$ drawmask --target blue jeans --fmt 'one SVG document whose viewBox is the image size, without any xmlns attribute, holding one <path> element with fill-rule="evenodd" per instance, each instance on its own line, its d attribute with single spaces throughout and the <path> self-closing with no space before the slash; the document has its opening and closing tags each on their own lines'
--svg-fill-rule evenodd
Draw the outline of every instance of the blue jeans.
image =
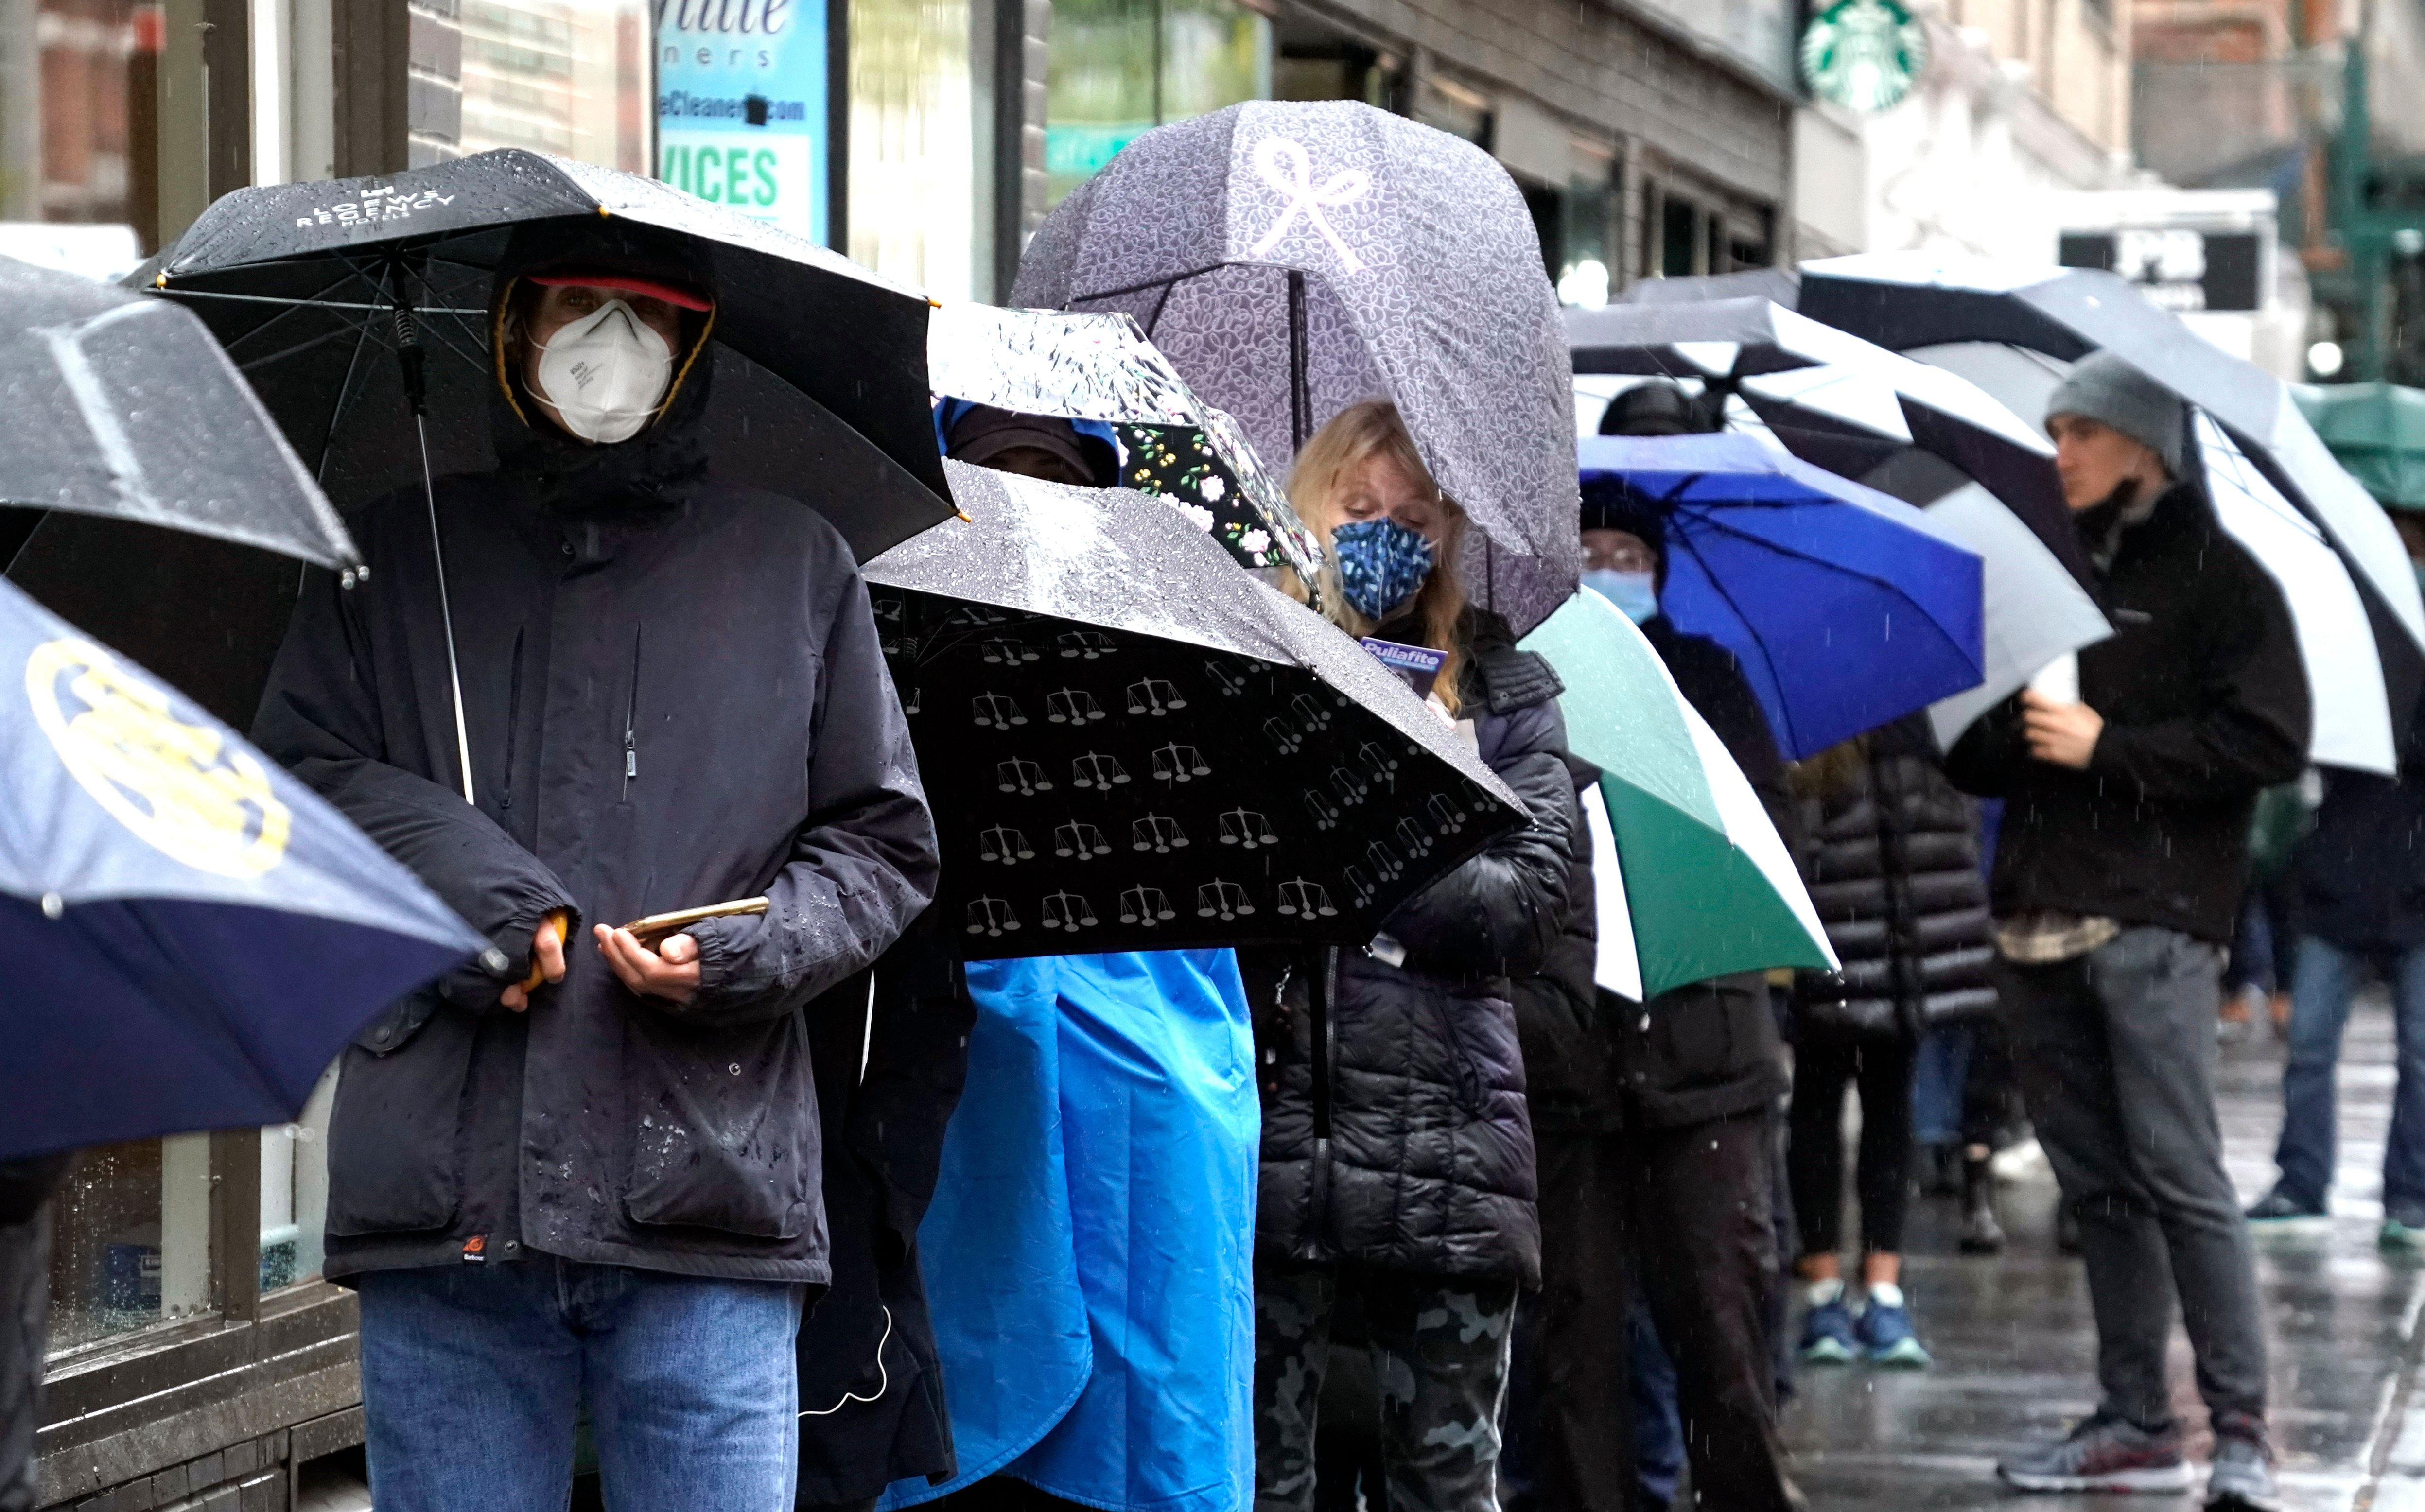
<svg viewBox="0 0 2425 1512">
<path fill-rule="evenodd" d="M 2288 1051 L 2283 1080 L 2285 1118 L 2276 1155 L 2285 1194 L 2305 1204 L 2321 1207 L 2336 1166 L 2337 1122 L 2335 1076 L 2344 1027 L 2354 996 L 2371 967 L 2391 988 L 2395 1013 L 2398 1079 L 2382 1177 L 2385 1203 L 2425 1201 L 2425 946 L 2380 954 L 2352 952 L 2310 935 L 2302 938 L 2296 956 Z"/>
<path fill-rule="evenodd" d="M 1973 1027 L 1967 1022 L 1929 1027 L 1918 1043 L 1912 1088 L 1914 1141 L 1921 1145 L 1951 1145 L 1963 1139 L 1965 1093 L 1974 1037 Z"/>
<path fill-rule="evenodd" d="M 361 1366 L 371 1490 L 380 1512 L 456 1512 L 477 1505 L 553 1512 L 570 1502 L 577 1413 L 586 1403 L 598 1446 L 604 1501 L 619 1512 L 791 1512 L 798 1462 L 795 1348 L 804 1293 L 799 1285 L 689 1278 L 533 1254 L 527 1261 L 379 1272 L 360 1277 Z"/>
</svg>

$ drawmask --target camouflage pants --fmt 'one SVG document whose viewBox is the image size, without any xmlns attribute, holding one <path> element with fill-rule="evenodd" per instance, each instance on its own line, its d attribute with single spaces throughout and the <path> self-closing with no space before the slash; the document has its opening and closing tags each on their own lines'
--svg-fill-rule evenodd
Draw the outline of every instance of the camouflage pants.
<svg viewBox="0 0 2425 1512">
<path fill-rule="evenodd" d="M 1361 1301 L 1379 1398 L 1379 1437 L 1389 1512 L 1496 1512 L 1502 1416 L 1517 1295 L 1516 1283 L 1414 1276 L 1356 1267 L 1258 1263 L 1256 1277 L 1256 1512 L 1309 1512 L 1314 1504 L 1316 1436 L 1324 1381 L 1329 1362 L 1332 1321 L 1343 1290 Z"/>
</svg>

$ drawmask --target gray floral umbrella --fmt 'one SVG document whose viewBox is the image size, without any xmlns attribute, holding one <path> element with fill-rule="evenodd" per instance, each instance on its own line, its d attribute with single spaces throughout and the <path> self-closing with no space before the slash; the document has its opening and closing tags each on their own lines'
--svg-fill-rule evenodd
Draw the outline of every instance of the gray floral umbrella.
<svg viewBox="0 0 2425 1512">
<path fill-rule="evenodd" d="M 1061 204 L 1030 244 L 1013 297 L 1021 305 L 1130 314 L 1205 402 L 1233 414 L 1265 459 L 1290 458 L 1325 422 L 1354 402 L 1385 395 L 1400 407 L 1433 475 L 1480 527 L 1467 579 L 1479 597 L 1526 630 L 1572 592 L 1580 566 L 1567 350 L 1531 218 L 1517 185 L 1487 153 L 1462 139 L 1357 103 L 1250 103 L 1144 134 Z"/>
</svg>

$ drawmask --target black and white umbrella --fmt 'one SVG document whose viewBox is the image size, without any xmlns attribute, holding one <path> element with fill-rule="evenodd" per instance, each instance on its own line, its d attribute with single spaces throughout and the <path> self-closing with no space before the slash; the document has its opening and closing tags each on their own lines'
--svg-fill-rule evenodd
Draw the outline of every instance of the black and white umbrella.
<svg viewBox="0 0 2425 1512">
<path fill-rule="evenodd" d="M 1113 426 L 1129 459 L 1122 472 L 1122 484 L 1167 499 L 1251 570 L 1285 568 L 1310 588 L 1317 583 L 1321 549 L 1233 418 L 1199 400 L 1168 361 L 1126 314 L 1004 309 L 970 302 L 939 304 L 928 326 L 928 366 L 936 394 L 1018 411 L 1099 422 Z"/>
<path fill-rule="evenodd" d="M 934 906 L 969 958 L 1261 942 L 1349 944 L 1368 941 L 1396 907 L 1527 816 L 1519 801 L 1398 678 L 1330 624 L 1246 573 L 1167 504 L 1133 492 L 1067 487 L 947 462 L 965 517 L 923 533 L 866 565 L 883 644 L 916 741 L 943 849 L 942 891 Z"/>
<path fill-rule="evenodd" d="M 2300 631 L 2319 704 L 2316 761 L 2387 772 L 2387 733 L 2407 722 L 2370 708 L 2379 691 L 2401 712 L 2412 708 L 2425 682 L 2425 603 L 2397 532 L 2381 507 L 2336 460 L 2298 409 L 2288 384 L 2208 343 L 2120 276 L 2106 271 L 1916 254 L 1871 254 L 1807 263 L 1801 269 L 1797 308 L 1804 314 L 1892 348 L 1954 364 L 1992 390 L 1995 372 L 2019 372 L 2017 359 L 1960 353 L 1980 344 L 2069 362 L 2096 349 L 2111 351 L 2174 391 L 2196 409 L 2288 512 L 2299 532 L 2333 550 L 2358 597 L 2368 633 L 2353 641 L 2336 625 L 2304 619 Z M 2317 593 L 2286 585 L 2295 616 Z M 2326 723 L 2325 705 L 2354 712 Z M 2277 578 L 2297 570 L 2268 560 Z"/>
<path fill-rule="evenodd" d="M 2379 635 L 2380 602 L 2372 609 L 2347 560 L 2316 520 L 2294 504 L 2229 428 L 2203 409 L 2192 409 L 2192 461 L 2207 487 L 2222 526 L 2246 546 L 2284 592 L 2308 677 L 2313 705 L 2309 757 L 2320 764 L 2388 774 L 2397 767 L 2397 746 L 2390 688 L 2398 678 L 2404 637 L 2396 628 Z M 2037 351 L 1999 343 L 1971 342 L 1919 348 L 1915 354 L 1966 375 L 2021 412 L 2040 412 L 2071 362 Z"/>
<path fill-rule="evenodd" d="M 2112 634 L 2087 588 L 2088 573 L 2043 433 L 1969 380 L 1812 321 L 1762 297 L 1696 301 L 1628 303 L 1566 314 L 1576 372 L 1578 430 L 1591 435 L 1610 396 L 1645 377 L 1668 377 L 1710 401 L 1727 428 L 1759 436 L 1806 461 L 1928 508 L 1930 521 L 1983 561 L 1982 682 L 1932 706 L 1932 721 L 1948 743 L 1978 715 L 2019 688 L 2048 661 Z"/>
</svg>

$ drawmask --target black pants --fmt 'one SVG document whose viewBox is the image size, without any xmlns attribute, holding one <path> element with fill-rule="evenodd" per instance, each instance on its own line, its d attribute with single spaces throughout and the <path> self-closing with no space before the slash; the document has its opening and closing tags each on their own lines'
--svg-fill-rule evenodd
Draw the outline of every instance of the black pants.
<svg viewBox="0 0 2425 1512">
<path fill-rule="evenodd" d="M 1804 1255 L 1838 1253 L 1842 1236 L 1843 1098 L 1848 1084 L 1857 1085 L 1862 1108 L 1855 1178 L 1861 1212 L 1862 1251 L 1900 1253 L 1907 1206 L 1913 1128 L 1911 1106 L 1915 1046 L 1902 1036 L 1857 1037 L 1824 1034 L 1807 1027 L 1796 1045 L 1788 1174 Z"/>
<path fill-rule="evenodd" d="M 1765 1310 L 1775 1264 L 1771 1207 L 1771 1117 L 1765 1109 L 1673 1129 L 1610 1134 L 1536 1133 L 1543 1249 L 1542 1289 L 1520 1309 L 1507 1431 L 1509 1469 L 1503 1500 L 1510 1512 L 1605 1512 L 1640 1505 L 1633 1462 L 1628 1313 L 1638 1284 L 1677 1367 L 1680 1413 L 1695 1491 L 1701 1506 L 1737 1512 L 1774 1512 L 1803 1507 L 1778 1431 Z"/>
<path fill-rule="evenodd" d="M 1961 1120 L 1964 1143 L 1996 1148 L 1999 1140 L 2024 1118 L 2018 1075 L 2011 1055 L 2010 1039 L 1999 1015 L 1978 1020 L 1973 1025 L 1972 1046 L 1964 1085 Z"/>
</svg>

